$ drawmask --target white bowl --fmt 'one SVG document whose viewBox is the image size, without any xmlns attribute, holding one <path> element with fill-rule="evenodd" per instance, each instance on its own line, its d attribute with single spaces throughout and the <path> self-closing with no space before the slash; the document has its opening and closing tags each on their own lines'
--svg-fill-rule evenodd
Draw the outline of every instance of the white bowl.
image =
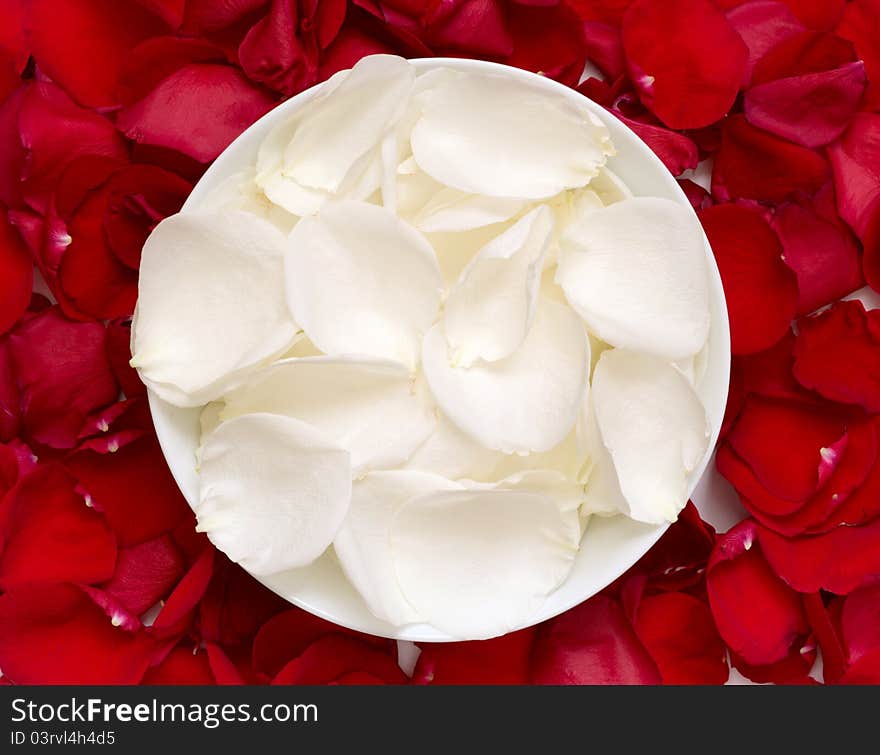
<svg viewBox="0 0 880 755">
<path fill-rule="evenodd" d="M 631 567 L 661 537 L 667 526 L 642 525 L 621 516 L 605 519 L 593 517 L 587 529 L 573 569 L 567 580 L 551 595 L 529 624 L 536 624 L 561 613 L 594 595 Z M 345 627 L 390 638 L 417 641 L 447 641 L 452 639 L 427 624 L 398 628 L 374 617 L 344 575 L 330 550 L 308 567 L 257 579 L 290 602 L 314 614 Z M 689 202 L 668 170 L 635 134 L 605 110 L 573 90 L 550 79 L 504 65 L 465 59 L 429 58 L 412 61 L 419 72 L 441 66 L 457 70 L 497 74 L 539 85 L 548 91 L 587 106 L 607 125 L 618 153 L 607 162 L 636 195 L 668 198 L 690 208 Z M 710 275 L 711 321 L 706 370 L 698 391 L 707 411 L 711 427 L 711 441 L 704 457 L 689 479 L 688 494 L 692 493 L 710 461 L 720 428 L 728 392 L 730 360 L 729 327 L 723 287 L 708 241 L 704 247 Z M 149 401 L 159 442 L 174 478 L 190 505 L 197 501 L 199 485 L 194 456 L 199 442 L 199 409 L 181 409 L 161 401 L 151 391 Z M 320 90 L 320 84 L 280 104 L 240 135 L 218 158 L 199 181 L 182 209 L 192 211 L 223 179 L 254 164 L 260 143 L 272 128 L 307 103 Z"/>
</svg>

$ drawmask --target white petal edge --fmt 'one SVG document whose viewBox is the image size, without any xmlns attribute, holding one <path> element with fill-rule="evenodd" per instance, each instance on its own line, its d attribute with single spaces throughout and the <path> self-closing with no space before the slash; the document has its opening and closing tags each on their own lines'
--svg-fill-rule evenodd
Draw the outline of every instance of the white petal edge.
<svg viewBox="0 0 880 755">
<path fill-rule="evenodd" d="M 283 282 L 284 235 L 273 225 L 244 211 L 178 214 L 163 220 L 153 231 L 144 246 L 140 270 L 138 311 L 132 332 L 133 362 L 145 383 L 163 399 L 179 406 L 198 406 L 221 396 L 253 369 L 283 352 L 291 343 L 297 330 L 285 301 Z"/>
<path fill-rule="evenodd" d="M 207 533 L 210 540 L 232 560 L 254 574 L 267 575 L 310 564 L 330 545 L 345 517 L 351 500 L 351 471 L 349 453 L 336 446 L 315 428 L 298 420 L 272 414 L 250 414 L 224 422 L 206 438 L 202 449 L 199 502 L 195 508 L 199 531 Z"/>
<path fill-rule="evenodd" d="M 683 359 L 696 354 L 706 342 L 710 324 L 708 270 L 702 230 L 692 210 L 674 201 L 657 198 L 635 198 L 622 201 L 597 212 L 591 212 L 569 224 L 561 241 L 561 255 L 556 278 L 571 304 L 598 337 L 614 346 L 640 351 L 672 360 Z"/>
<path fill-rule="evenodd" d="M 428 200 L 422 207 L 414 219 L 414 225 L 425 233 L 466 231 L 509 220 L 522 211 L 526 205 L 525 200 L 494 197 L 466 193 L 444 186 L 440 191 Z"/>
</svg>

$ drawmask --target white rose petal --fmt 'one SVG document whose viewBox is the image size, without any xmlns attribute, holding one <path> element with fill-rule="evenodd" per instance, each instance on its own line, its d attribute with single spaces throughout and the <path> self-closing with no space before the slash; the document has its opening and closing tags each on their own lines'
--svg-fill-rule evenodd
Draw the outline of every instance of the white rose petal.
<svg viewBox="0 0 880 755">
<path fill-rule="evenodd" d="M 397 581 L 391 554 L 390 529 L 393 516 L 403 503 L 410 498 L 427 493 L 444 490 L 460 490 L 461 486 L 437 475 L 396 470 L 371 472 L 353 484 L 351 505 L 344 521 L 334 540 L 334 549 L 345 574 L 361 595 L 374 615 L 397 626 L 423 621 L 403 596 Z"/>
<path fill-rule="evenodd" d="M 687 502 L 687 476 L 702 459 L 708 444 L 708 426 L 705 411 L 688 380 L 673 365 L 651 356 L 615 349 L 604 353 L 596 366 L 592 386 L 593 408 L 603 443 L 610 453 L 621 491 L 627 502 L 629 515 L 636 520 L 652 523 L 672 522 Z"/>
<path fill-rule="evenodd" d="M 252 413 L 224 422 L 205 439 L 201 459 L 201 481 L 199 502 L 195 508 L 198 521 L 197 531 L 208 533 L 209 539 L 230 558 L 254 574 L 267 575 L 311 563 L 329 546 L 343 521 L 351 501 L 351 470 L 348 452 L 336 446 L 316 429 L 301 421 L 278 415 Z"/>
<path fill-rule="evenodd" d="M 289 237 L 285 265 L 288 301 L 295 318 L 316 347 L 326 354 L 361 354 L 392 359 L 412 367 L 416 364 L 419 340 L 437 315 L 443 282 L 434 251 L 422 235 L 385 208 L 353 201 L 341 201 L 326 205 L 318 215 L 301 220 Z"/>
<path fill-rule="evenodd" d="M 466 231 L 505 221 L 517 215 L 526 205 L 524 200 L 493 197 L 465 193 L 445 186 L 424 204 L 413 221 L 416 226 L 425 233 L 435 232 Z"/>
<path fill-rule="evenodd" d="M 423 112 L 411 135 L 413 154 L 420 167 L 438 181 L 463 192 L 488 196 L 527 199 L 545 199 L 567 189 L 586 185 L 613 151 L 606 127 L 584 107 L 560 96 L 551 94 L 530 83 L 493 75 L 467 74 L 423 92 Z"/>
<path fill-rule="evenodd" d="M 579 319 L 570 309 L 551 301 L 540 300 L 534 323 L 521 347 L 506 359 L 490 363 L 477 363 L 468 368 L 456 367 L 451 364 L 442 324 L 435 325 L 424 339 L 422 357 L 425 376 L 440 409 L 461 429 L 485 447 L 506 452 L 546 451 L 560 443 L 574 426 L 585 392 L 589 359 L 587 336 Z"/>
<path fill-rule="evenodd" d="M 220 397 L 254 368 L 282 353 L 291 343 L 297 330 L 285 301 L 283 282 L 283 255 L 286 239 L 275 226 L 244 211 L 180 214 L 165 219 L 154 230 L 144 245 L 139 280 L 138 316 L 132 327 L 133 366 L 137 368 L 143 381 L 163 399 L 179 406 L 198 406 Z"/>
<path fill-rule="evenodd" d="M 456 638 L 481 639 L 503 634 L 528 623 L 548 595 L 564 581 L 572 566 L 581 535 L 578 513 L 571 501 L 536 492 L 506 489 L 474 489 L 429 493 L 406 500 L 391 521 L 391 550 L 397 579 L 406 601 L 430 624 Z"/>
<path fill-rule="evenodd" d="M 702 230 L 692 210 L 670 200 L 655 198 L 635 198 L 619 202 L 599 212 L 591 212 L 569 224 L 561 241 L 562 252 L 556 277 L 571 304 L 598 337 L 614 346 L 645 352 L 669 359 L 682 359 L 697 353 L 707 340 L 709 328 L 709 300 L 708 275 Z"/>
<path fill-rule="evenodd" d="M 612 171 L 607 166 L 603 166 L 595 177 L 590 181 L 589 188 L 594 191 L 605 206 L 610 205 L 633 197 L 633 193 L 625 183 Z"/>
<path fill-rule="evenodd" d="M 467 367 L 479 359 L 494 362 L 509 356 L 522 344 L 532 324 L 540 286 L 543 262 L 553 232 L 553 212 L 544 205 L 532 211 L 480 250 L 464 270 L 458 282 L 451 290 L 445 306 L 444 327 L 453 363 Z"/>
<path fill-rule="evenodd" d="M 221 417 L 224 421 L 236 416 L 257 412 L 268 412 L 296 418 L 315 427 L 334 443 L 350 452 L 352 469 L 356 475 L 368 468 L 385 468 L 400 465 L 421 445 L 434 429 L 435 419 L 432 405 L 424 390 L 418 391 L 407 368 L 397 363 L 382 360 L 319 356 L 281 361 L 254 374 L 247 384 L 227 395 Z"/>
</svg>

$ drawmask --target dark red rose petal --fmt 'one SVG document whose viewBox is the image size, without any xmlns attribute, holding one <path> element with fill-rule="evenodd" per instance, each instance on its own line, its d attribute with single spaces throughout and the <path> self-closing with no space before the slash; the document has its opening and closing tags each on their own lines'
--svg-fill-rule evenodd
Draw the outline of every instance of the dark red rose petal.
<svg viewBox="0 0 880 755">
<path fill-rule="evenodd" d="M 785 262 L 797 275 L 799 297 L 798 314 L 808 314 L 860 288 L 863 284 L 858 248 L 848 229 L 833 224 L 820 216 L 810 208 L 788 202 L 778 208 L 770 221 L 782 244 Z"/>
<path fill-rule="evenodd" d="M 809 637 L 804 640 L 795 643 L 783 660 L 768 665 L 753 665 L 748 663 L 734 652 L 730 653 L 731 665 L 744 676 L 748 679 L 759 684 L 796 685 L 818 685 L 817 681 L 808 675 L 816 660 L 816 649 L 814 641 Z"/>
<path fill-rule="evenodd" d="M 201 162 L 213 160 L 236 137 L 275 104 L 269 94 L 253 85 L 236 69 L 226 66 L 210 64 L 190 64 L 178 70 L 167 77 L 145 98 L 121 111 L 117 119 L 117 125 L 128 137 L 138 142 L 174 149 Z"/>
<path fill-rule="evenodd" d="M 809 630 L 800 596 L 779 578 L 764 558 L 755 522 L 746 520 L 719 538 L 707 568 L 707 588 L 710 604 L 718 630 L 728 647 L 748 664 L 759 666 L 772 664 L 785 659 L 793 647 L 800 647 Z"/>
<path fill-rule="evenodd" d="M 131 613 L 138 616 L 166 597 L 184 573 L 185 567 L 183 559 L 170 537 L 164 535 L 152 540 L 119 550 L 113 576 L 108 582 L 102 585 L 102 589 L 117 600 Z"/>
<path fill-rule="evenodd" d="M 261 628 L 254 639 L 253 650 L 253 666 L 255 670 L 273 677 L 288 663 L 303 653 L 308 646 L 326 635 L 339 633 L 351 636 L 362 642 L 371 643 L 379 648 L 387 648 L 392 644 L 387 640 L 360 634 L 336 625 L 298 608 L 292 608 L 268 620 Z"/>
<path fill-rule="evenodd" d="M 113 626 L 104 612 L 80 588 L 67 584 L 34 584 L 13 589 L 0 597 L 0 665 L 6 677 L 18 684 L 134 684 L 140 681 L 150 661 L 154 643 L 144 633 L 127 631 Z"/>
<path fill-rule="evenodd" d="M 880 585 L 873 585 L 856 590 L 844 599 L 841 617 L 841 627 L 848 663 L 857 664 L 865 658 L 880 652 Z"/>
<path fill-rule="evenodd" d="M 749 55 L 746 76 L 743 83 L 749 84 L 755 65 L 768 51 L 785 39 L 804 30 L 804 27 L 787 6 L 776 0 L 754 0 L 738 4 L 727 13 L 728 22 L 740 34 L 747 46 Z"/>
<path fill-rule="evenodd" d="M 744 104 L 746 117 L 752 125 L 804 146 L 813 148 L 825 145 L 838 138 L 848 126 L 855 115 L 867 84 L 864 64 L 859 61 L 828 71 L 772 81 L 752 88 L 746 94 Z"/>
<path fill-rule="evenodd" d="M 4 543 L 0 557 L 0 588 L 7 590 L 30 583 L 61 581 L 88 583 L 102 582 L 113 575 L 117 552 L 115 539 L 101 515 L 87 507 L 82 497 L 74 492 L 75 480 L 57 465 L 42 467 L 23 478 L 3 500 L 0 510 L 0 542 Z"/>
<path fill-rule="evenodd" d="M 153 623 L 152 627 L 157 630 L 174 626 L 195 608 L 204 595 L 211 577 L 215 552 L 214 546 L 207 546 L 199 557 L 177 585 Z"/>
<path fill-rule="evenodd" d="M 77 323 L 67 320 L 53 307 L 40 313 L 18 327 L 9 337 L 12 361 L 20 390 L 23 424 L 28 435 L 40 443 L 56 448 L 69 448 L 74 445 L 86 416 L 98 408 L 116 400 L 118 389 L 106 358 L 104 326 L 97 323 Z"/>
<path fill-rule="evenodd" d="M 808 31 L 785 38 L 760 59 L 754 70 L 752 85 L 758 85 L 784 78 L 797 77 L 829 71 L 857 61 L 857 57 L 851 43 L 835 34 Z"/>
<path fill-rule="evenodd" d="M 145 38 L 161 33 L 164 25 L 158 18 L 135 3 L 115 0 L 31 0 L 26 25 L 34 56 L 41 70 L 58 83 L 83 105 L 94 108 L 107 108 L 118 104 L 116 89 L 120 68 L 133 47 Z"/>
<path fill-rule="evenodd" d="M 781 339 L 787 331 L 796 312 L 798 296 L 796 275 L 782 261 L 782 247 L 774 231 L 758 213 L 740 206 L 731 204 L 714 206 L 700 212 L 699 216 L 711 245 L 722 277 L 730 320 L 732 350 L 734 354 L 750 354 L 765 350 Z"/>
<path fill-rule="evenodd" d="M 880 0 L 852 0 L 846 4 L 841 21 L 836 30 L 837 34 L 853 43 L 859 59 L 863 60 L 868 74 L 869 84 L 864 106 L 866 110 L 876 110 L 880 104 L 880 46 L 877 41 L 880 37 Z"/>
<path fill-rule="evenodd" d="M 6 0 L 3 4 L 3 15 L 4 23 L 0 29 L 0 51 L 7 56 L 16 75 L 21 73 L 27 63 L 29 55 L 29 45 L 24 32 L 24 22 L 26 11 L 24 0 Z"/>
<path fill-rule="evenodd" d="M 174 29 L 178 28 L 182 24 L 185 6 L 185 0 L 137 0 L 141 6 L 150 11 L 160 18 L 169 28 Z"/>
<path fill-rule="evenodd" d="M 218 644 L 211 642 L 207 642 L 206 647 L 210 667 L 217 684 L 220 685 L 241 685 L 247 683 L 240 671 Z"/>
<path fill-rule="evenodd" d="M 141 683 L 145 685 L 213 685 L 215 681 L 209 662 L 207 652 L 190 647 L 185 640 L 184 644 L 173 649 L 160 664 L 147 670 Z"/>
<path fill-rule="evenodd" d="M 801 319 L 798 323 L 798 335 L 794 351 L 794 375 L 801 384 L 834 401 L 858 405 L 872 413 L 880 413 L 880 311 L 866 311 L 861 301 L 838 302 L 822 313 Z"/>
<path fill-rule="evenodd" d="M 839 211 L 841 216 L 863 240 L 870 224 L 880 209 L 880 137 L 880 114 L 859 113 L 841 139 L 828 147 L 832 167 Z"/>
<path fill-rule="evenodd" d="M 744 394 L 753 394 L 766 397 L 789 399 L 810 400 L 814 397 L 797 383 L 792 374 L 794 360 L 793 353 L 795 335 L 789 330 L 784 337 L 771 348 L 754 354 L 734 357 L 732 365 L 732 380 L 740 384 Z"/>
<path fill-rule="evenodd" d="M 625 12 L 634 0 L 568 0 L 568 3 L 580 18 L 587 21 L 596 21 L 617 26 L 621 25 Z"/>
<path fill-rule="evenodd" d="M 793 538 L 785 538 L 766 528 L 760 528 L 761 547 L 768 561 L 779 575 L 797 591 L 810 593 L 824 589 L 839 595 L 847 594 L 861 586 L 875 582 L 880 578 L 880 519 L 876 519 L 861 526 L 841 526 L 819 535 Z"/>
<path fill-rule="evenodd" d="M 701 128 L 717 121 L 730 110 L 745 76 L 748 54 L 745 44 L 720 11 L 708 0 L 635 0 L 624 15 L 622 31 L 624 52 L 630 76 L 643 103 L 666 125 L 675 129 Z"/>
<path fill-rule="evenodd" d="M 126 547 L 152 539 L 171 530 L 190 515 L 190 511 L 170 473 L 156 439 L 149 436 L 134 441 L 112 453 L 99 453 L 93 450 L 77 451 L 65 463 L 96 505 L 103 511 L 121 546 Z"/>
<path fill-rule="evenodd" d="M 699 161 L 699 152 L 696 144 L 688 137 L 660 126 L 644 123 L 627 118 L 618 112 L 612 111 L 617 117 L 643 140 L 661 160 L 670 172 L 676 176 L 680 175 L 686 170 L 695 168 Z"/>
<path fill-rule="evenodd" d="M 345 26 L 334 41 L 324 52 L 321 58 L 317 79 L 323 81 L 339 71 L 350 68 L 363 57 L 374 54 L 386 54 L 393 53 L 392 48 L 355 27 Z"/>
<path fill-rule="evenodd" d="M 534 629 L 526 629 L 489 640 L 451 643 L 426 643 L 420 646 L 421 651 L 413 673 L 413 683 L 446 685 L 455 684 L 492 684 L 505 685 L 528 684 L 530 676 L 530 659 L 534 636 Z"/>
<path fill-rule="evenodd" d="M 588 60 L 596 66 L 611 81 L 616 81 L 625 74 L 625 66 L 621 36 L 619 27 L 597 21 L 587 21 L 583 22 L 585 42 L 585 48 Z"/>
<path fill-rule="evenodd" d="M 123 392 L 128 399 L 146 395 L 146 388 L 140 380 L 135 369 L 130 366 L 131 321 L 128 317 L 109 321 L 107 327 L 106 344 L 108 360 L 114 375 Z"/>
<path fill-rule="evenodd" d="M 6 209 L 0 205 L 0 336 L 11 329 L 25 310 L 30 300 L 33 277 L 33 263 L 26 247 L 17 231 L 9 222 Z"/>
<path fill-rule="evenodd" d="M 807 27 L 820 30 L 833 28 L 840 18 L 847 0 L 778 0 L 783 4 Z M 716 0 L 718 5 L 723 8 L 730 8 L 754 5 L 753 0 Z"/>
<path fill-rule="evenodd" d="M 0 441 L 7 442 L 18 435 L 20 424 L 20 406 L 18 384 L 15 376 L 9 340 L 0 338 Z"/>
<path fill-rule="evenodd" d="M 273 679 L 273 684 L 307 685 L 344 683 L 347 677 L 358 672 L 364 672 L 382 684 L 404 684 L 408 681 L 391 654 L 378 649 L 373 645 L 352 637 L 339 634 L 334 634 L 317 639 L 298 656 L 289 662 Z M 355 681 L 364 682 L 363 676 L 356 676 Z"/>
<path fill-rule="evenodd" d="M 559 3 L 549 7 L 543 7 L 515 4 L 508 9 L 507 20 L 510 33 L 513 38 L 513 54 L 504 60 L 506 64 L 541 73 L 571 86 L 576 86 L 584 69 L 587 57 L 584 27 L 566 3 Z"/>
<path fill-rule="evenodd" d="M 597 595 L 586 602 L 543 624 L 538 629 L 533 653 L 532 682 L 539 684 L 660 684 L 661 677 L 656 665 L 637 637 L 620 604 L 606 595 Z"/>
<path fill-rule="evenodd" d="M 822 653 L 823 669 L 823 679 L 826 684 L 836 684 L 844 672 L 847 665 L 839 630 L 840 599 L 833 599 L 828 602 L 828 606 L 820 593 L 814 593 L 803 596 L 805 610 L 816 641 Z"/>
<path fill-rule="evenodd" d="M 712 179 L 712 195 L 720 201 L 744 198 L 779 203 L 791 198 L 811 195 L 826 182 L 830 174 L 828 164 L 819 153 L 781 139 L 750 125 L 743 115 L 734 115 L 725 121 L 722 132 L 722 142 L 715 161 Z"/>
<path fill-rule="evenodd" d="M 183 30 L 188 33 L 199 35 L 220 30 L 233 25 L 266 4 L 268 0 L 225 0 L 219 3 L 214 0 L 188 0 L 186 3 Z"/>
<path fill-rule="evenodd" d="M 668 592 L 655 595 L 643 596 L 639 603 L 634 622 L 635 632 L 657 665 L 664 684 L 722 684 L 727 681 L 729 674 L 725 646 L 715 628 L 710 610 L 704 602 L 688 594 L 677 592 Z"/>
<path fill-rule="evenodd" d="M 455 0 L 446 4 L 432 4 L 425 20 L 426 32 L 424 40 L 429 46 L 448 52 L 456 51 L 473 56 L 502 57 L 512 55 L 514 48 L 514 44 L 505 22 L 505 9 L 499 0 Z"/>
<path fill-rule="evenodd" d="M 880 200 L 878 200 L 873 216 L 869 222 L 863 237 L 864 250 L 863 265 L 864 275 L 867 282 L 875 291 L 880 291 Z"/>
</svg>

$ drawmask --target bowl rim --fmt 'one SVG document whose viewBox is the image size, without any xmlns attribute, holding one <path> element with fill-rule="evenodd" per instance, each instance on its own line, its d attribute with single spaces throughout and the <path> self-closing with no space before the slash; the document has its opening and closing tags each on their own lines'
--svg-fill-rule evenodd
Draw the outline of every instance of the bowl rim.
<svg viewBox="0 0 880 755">
<path fill-rule="evenodd" d="M 503 64 L 464 58 L 423 57 L 409 59 L 419 74 L 434 68 L 446 67 L 454 70 L 496 74 L 542 87 L 570 99 L 577 99 L 606 123 L 613 122 L 631 137 L 628 147 L 637 151 L 639 160 L 652 167 L 677 201 L 695 213 L 692 206 L 675 178 L 642 139 L 605 109 L 575 89 L 545 76 Z M 225 158 L 253 139 L 253 134 L 288 117 L 319 93 L 325 82 L 321 82 L 276 105 L 236 137 L 211 164 L 196 184 L 181 208 L 181 212 L 193 212 L 218 182 L 233 174 L 225 165 Z M 285 593 L 274 578 L 251 575 L 259 582 L 292 604 L 328 621 L 349 629 L 392 639 L 422 642 L 441 642 L 457 640 L 426 624 L 415 624 L 397 627 L 377 619 L 368 626 L 315 605 L 308 600 Z M 729 393 L 731 355 L 729 321 L 723 285 L 708 239 L 703 234 L 706 251 L 710 296 L 714 314 L 721 313 L 720 317 L 713 317 L 711 338 L 721 338 L 726 346 L 716 367 L 723 376 L 723 388 L 718 397 L 723 412 Z M 176 408 L 162 402 L 153 391 L 148 390 L 148 401 L 159 444 L 174 480 L 188 504 L 192 506 L 183 477 L 186 461 L 181 461 L 172 449 L 169 412 Z M 539 609 L 524 625 L 512 631 L 530 627 L 559 615 L 600 592 L 640 559 L 659 539 L 670 525 L 662 523 L 640 536 L 640 547 L 631 550 L 634 557 L 627 568 L 608 579 L 590 592 L 559 603 L 550 610 Z M 688 494 L 689 498 L 706 473 L 720 435 L 721 417 L 709 417 L 711 429 L 707 450 L 701 462 L 689 475 Z"/>
</svg>

